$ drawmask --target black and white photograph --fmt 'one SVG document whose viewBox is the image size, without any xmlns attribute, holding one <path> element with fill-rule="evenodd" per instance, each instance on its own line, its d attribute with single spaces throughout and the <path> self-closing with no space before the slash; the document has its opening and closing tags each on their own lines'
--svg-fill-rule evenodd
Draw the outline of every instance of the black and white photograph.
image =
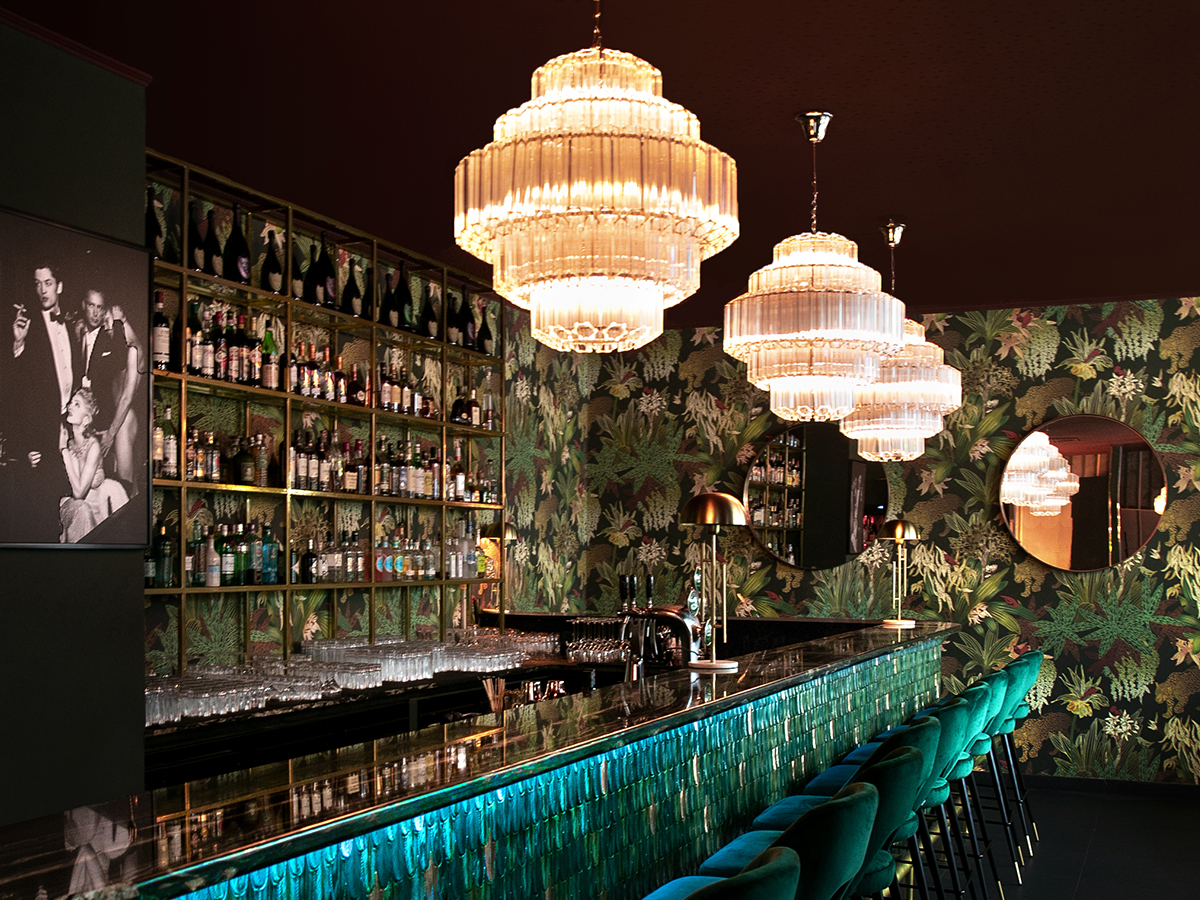
<svg viewBox="0 0 1200 900">
<path fill-rule="evenodd" d="M 148 332 L 148 261 L 144 250 L 11 212 L 0 210 L 0 545 L 44 545 L 144 546 L 148 540 L 148 419 L 150 391 Z"/>
</svg>

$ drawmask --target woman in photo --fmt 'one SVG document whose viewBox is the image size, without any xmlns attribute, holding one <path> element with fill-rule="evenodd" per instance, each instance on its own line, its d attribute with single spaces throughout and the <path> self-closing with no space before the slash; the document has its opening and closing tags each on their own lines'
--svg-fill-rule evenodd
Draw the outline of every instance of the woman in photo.
<svg viewBox="0 0 1200 900">
<path fill-rule="evenodd" d="M 79 388 L 68 402 L 65 415 L 68 432 L 67 446 L 61 451 L 71 489 L 71 495 L 60 500 L 61 541 L 69 543 L 78 542 L 129 500 L 128 494 L 119 481 L 105 476 L 102 461 L 102 449 L 93 427 L 98 408 L 93 392 L 86 388 Z"/>
</svg>

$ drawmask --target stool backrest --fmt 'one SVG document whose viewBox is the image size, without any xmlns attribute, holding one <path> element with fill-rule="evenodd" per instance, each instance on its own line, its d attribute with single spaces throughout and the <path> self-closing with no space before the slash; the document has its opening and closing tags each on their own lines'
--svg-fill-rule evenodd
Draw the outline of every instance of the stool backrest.
<svg viewBox="0 0 1200 900">
<path fill-rule="evenodd" d="M 937 753 L 935 758 L 932 789 L 943 787 L 947 777 L 957 763 L 966 741 L 966 733 L 972 713 L 972 704 L 960 697 L 956 698 L 932 710 L 929 714 L 941 722 L 941 731 Z M 927 790 L 926 797 L 931 793 Z"/>
<path fill-rule="evenodd" d="M 800 856 L 790 847 L 772 846 L 760 853 L 737 875 L 714 882 L 688 894 L 684 900 L 795 900 L 801 869 Z"/>
<path fill-rule="evenodd" d="M 903 747 L 895 750 L 881 761 L 863 769 L 855 776 L 855 780 L 874 785 L 879 793 L 879 803 L 867 850 L 867 864 L 876 852 L 890 847 L 893 835 L 907 822 L 913 808 L 917 793 L 923 782 L 922 774 L 925 767 L 925 759 L 923 753 L 915 747 Z"/>
<path fill-rule="evenodd" d="M 879 802 L 879 794 L 874 785 L 853 781 L 828 801 L 808 811 L 780 835 L 772 845 L 790 847 L 796 851 L 801 860 L 801 872 L 796 897 L 800 900 L 840 900 L 863 866 Z"/>
<path fill-rule="evenodd" d="M 1002 720 L 1001 716 L 1010 687 L 1011 677 L 1006 668 L 991 673 L 982 680 L 992 685 L 992 698 L 987 719 L 981 731 L 989 737 L 995 737 Z"/>
</svg>

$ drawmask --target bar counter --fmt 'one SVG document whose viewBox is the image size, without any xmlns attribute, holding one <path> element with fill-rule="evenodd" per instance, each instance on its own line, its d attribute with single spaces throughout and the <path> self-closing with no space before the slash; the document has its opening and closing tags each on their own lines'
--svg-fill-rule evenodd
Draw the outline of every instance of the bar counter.
<svg viewBox="0 0 1200 900">
<path fill-rule="evenodd" d="M 68 881 L 87 850 L 71 833 L 112 822 L 112 844 L 129 843 L 112 869 L 137 897 L 154 898 L 461 897 L 639 897 L 672 878 L 695 871 L 700 861 L 743 830 L 758 811 L 827 766 L 865 738 L 910 716 L 938 694 L 942 640 L 959 629 L 955 625 L 929 624 L 904 632 L 872 627 L 741 657 L 738 672 L 718 675 L 677 669 L 619 685 L 172 787 L 65 814 L 42 829 L 14 826 L 0 834 L 0 898 L 25 896 L 30 886 Z"/>
</svg>

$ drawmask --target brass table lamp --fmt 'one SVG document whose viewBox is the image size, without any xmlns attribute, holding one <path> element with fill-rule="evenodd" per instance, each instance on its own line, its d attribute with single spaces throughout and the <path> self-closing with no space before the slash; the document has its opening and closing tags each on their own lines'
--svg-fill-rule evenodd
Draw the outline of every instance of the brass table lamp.
<svg viewBox="0 0 1200 900">
<path fill-rule="evenodd" d="M 727 623 L 728 564 L 721 565 L 718 561 L 717 541 L 721 526 L 745 526 L 749 520 L 742 502 L 730 494 L 719 492 L 705 492 L 692 497 L 683 507 L 679 520 L 681 524 L 712 526 L 711 544 L 705 547 L 701 565 L 701 619 L 708 623 L 708 630 L 712 637 L 709 643 L 710 658 L 698 660 L 689 664 L 691 668 L 712 671 L 737 671 L 737 661 L 717 659 L 715 638 L 718 610 L 718 592 L 723 641 L 727 637 Z"/>
</svg>

